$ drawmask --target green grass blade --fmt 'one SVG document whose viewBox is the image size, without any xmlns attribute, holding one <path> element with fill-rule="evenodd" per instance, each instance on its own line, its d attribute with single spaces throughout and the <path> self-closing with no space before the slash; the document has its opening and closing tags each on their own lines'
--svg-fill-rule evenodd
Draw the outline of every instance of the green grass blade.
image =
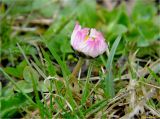
<svg viewBox="0 0 160 119">
<path fill-rule="evenodd" d="M 86 113 L 86 118 L 87 118 L 91 115 L 96 113 L 101 110 L 105 107 L 107 106 L 108 102 L 107 100 L 104 100 L 100 101 L 93 105 L 88 109 L 87 109 L 85 113 Z"/>
<path fill-rule="evenodd" d="M 46 53 L 42 47 L 41 49 L 42 53 L 44 57 L 47 64 L 47 69 L 50 75 L 53 76 L 57 73 L 56 72 L 54 65 L 53 66 L 52 62 L 50 58 L 48 53 L 47 55 L 47 51 Z"/>
<path fill-rule="evenodd" d="M 89 93 L 89 79 L 91 75 L 92 67 L 92 65 L 90 65 L 88 71 L 85 85 L 82 96 L 81 104 L 83 105 L 86 101 L 88 97 Z"/>
<path fill-rule="evenodd" d="M 29 77 L 32 82 L 35 95 L 36 102 L 40 111 L 41 118 L 42 116 L 43 118 L 47 116 L 48 117 L 50 117 L 49 112 L 47 108 L 45 108 L 45 105 L 41 102 L 38 92 L 38 86 L 39 82 L 38 84 L 39 77 L 38 72 L 37 74 L 36 69 L 35 71 L 32 67 L 28 66 L 27 68 L 26 66 L 28 73 L 28 77 L 29 75 L 28 79 Z"/>
<path fill-rule="evenodd" d="M 53 47 L 48 43 L 45 44 L 48 46 L 48 47 L 51 53 L 54 57 L 60 66 L 64 77 L 68 76 L 70 73 L 69 68 L 67 66 L 61 59 L 55 51 Z"/>
<path fill-rule="evenodd" d="M 114 43 L 113 44 L 113 45 L 109 54 L 108 60 L 106 66 L 107 71 L 108 71 L 105 81 L 105 85 L 104 89 L 105 95 L 109 98 L 113 97 L 115 94 L 113 80 L 112 70 L 111 72 L 112 68 L 112 64 L 115 53 L 119 43 L 121 39 L 121 36 L 118 36 Z"/>
<path fill-rule="evenodd" d="M 67 66 L 61 59 L 52 46 L 47 42 L 45 42 L 47 46 L 51 53 L 58 63 L 60 65 L 62 72 L 66 85 L 65 89 L 66 88 L 67 89 L 66 92 L 67 96 L 68 94 L 67 98 L 68 96 L 68 101 L 71 105 L 73 109 L 73 113 L 75 109 L 77 104 L 76 103 L 73 98 L 71 90 L 69 87 L 69 83 L 68 79 L 70 74 L 71 74 L 68 67 Z"/>
<path fill-rule="evenodd" d="M 156 79 L 158 84 L 160 84 L 160 77 L 157 76 L 157 75 L 152 69 L 148 67 L 148 69 L 151 75 Z"/>
</svg>

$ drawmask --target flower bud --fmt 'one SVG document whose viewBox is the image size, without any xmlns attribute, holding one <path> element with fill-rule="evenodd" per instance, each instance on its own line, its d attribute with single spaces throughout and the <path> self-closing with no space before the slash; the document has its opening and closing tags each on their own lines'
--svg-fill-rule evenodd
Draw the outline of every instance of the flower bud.
<svg viewBox="0 0 160 119">
<path fill-rule="evenodd" d="M 89 29 L 91 28 L 81 28 L 81 27 L 77 22 L 75 26 L 75 27 L 71 36 L 71 44 L 74 50 L 75 50 L 93 58 L 97 57 L 98 55 L 102 54 L 106 51 L 107 47 L 107 45 L 103 36 L 102 33 L 97 31 L 97 30 L 93 28 Z"/>
</svg>

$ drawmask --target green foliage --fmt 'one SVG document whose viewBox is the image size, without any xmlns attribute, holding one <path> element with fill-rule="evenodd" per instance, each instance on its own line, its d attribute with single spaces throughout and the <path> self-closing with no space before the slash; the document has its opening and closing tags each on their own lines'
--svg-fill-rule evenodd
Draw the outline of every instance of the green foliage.
<svg viewBox="0 0 160 119">
<path fill-rule="evenodd" d="M 22 61 L 19 65 L 16 66 L 16 68 L 10 67 L 6 67 L 5 70 L 7 73 L 15 77 L 22 78 L 23 70 L 27 64 L 26 61 Z"/>
<path fill-rule="evenodd" d="M 149 84 L 141 86 L 147 88 L 142 90 L 145 92 L 149 90 L 148 85 L 154 84 L 153 87 L 159 87 L 160 82 L 159 75 L 159 69 L 160 45 L 159 41 L 160 35 L 160 23 L 159 25 L 160 18 L 157 14 L 157 10 L 159 6 L 154 5 L 153 1 L 141 0 L 136 0 L 135 5 L 129 14 L 127 11 L 127 4 L 123 3 L 117 6 L 110 11 L 103 5 L 98 5 L 95 0 L 1 0 L 0 9 L 0 63 L 0 81 L 0 90 L 2 91 L 0 97 L 1 107 L 1 118 L 16 118 L 17 114 L 27 118 L 28 114 L 38 112 L 39 118 L 91 118 L 98 115 L 102 115 L 102 118 L 106 118 L 108 106 L 112 107 L 112 103 L 116 104 L 114 100 L 118 101 L 115 96 L 119 90 L 127 90 L 129 83 L 128 81 L 120 80 L 123 75 L 135 74 L 127 79 L 137 78 L 137 81 L 142 80 L 136 84 L 140 87 L 143 80 Z M 75 55 L 74 51 L 71 47 L 70 42 L 72 32 L 77 21 L 84 27 L 96 28 L 97 30 L 102 32 L 105 37 L 109 50 L 109 55 L 103 54 L 102 56 L 95 59 L 87 59 L 85 66 L 81 68 L 81 78 L 84 80 L 78 80 L 78 85 L 80 85 L 82 93 L 78 92 L 75 93 L 70 86 L 71 71 L 78 58 Z M 146 104 L 155 109 L 160 106 L 158 102 L 156 105 L 154 99 L 149 99 Z M 148 69 L 148 78 L 146 78 L 139 73 L 139 69 Z M 142 59 L 147 65 L 143 67 L 141 61 L 139 65 L 137 57 Z M 157 63 L 156 68 L 149 67 L 150 62 L 154 62 Z M 125 63 L 118 63 L 121 61 L 120 56 L 126 57 Z M 93 79 L 98 78 L 98 80 L 95 84 Z M 94 61 L 92 62 L 88 67 L 88 61 Z M 118 85 L 117 80 L 122 84 L 124 85 Z M 45 20 L 52 21 L 49 23 L 45 21 Z M 115 112 L 117 107 L 113 108 Z M 23 115 L 23 113 L 27 113 L 27 115 Z M 126 98 L 127 101 L 131 99 Z M 141 95 L 142 92 L 137 94 Z M 118 77 L 118 79 L 113 79 Z"/>
<path fill-rule="evenodd" d="M 97 21 L 97 17 L 98 19 L 96 12 L 96 5 L 95 1 L 91 0 L 86 0 L 82 1 L 82 5 L 81 3 L 78 9 L 77 8 L 78 17 L 77 15 L 78 19 L 79 22 L 81 22 L 79 23 L 88 27 L 94 27 Z"/>
<path fill-rule="evenodd" d="M 39 76 L 37 72 L 32 68 L 28 66 L 26 67 L 25 68 L 23 72 L 23 76 L 25 81 L 29 83 L 33 82 L 32 81 L 32 77 L 35 81 L 36 80 L 37 83 L 39 79 Z"/>
<path fill-rule="evenodd" d="M 46 17 L 50 17 L 55 13 L 53 12 L 57 12 L 56 11 L 59 7 L 59 6 L 55 4 L 56 5 L 52 4 L 54 1 L 46 0 L 33 0 L 32 7 L 33 10 L 36 11 L 37 11 L 41 14 Z"/>
<path fill-rule="evenodd" d="M 26 106 L 27 106 L 28 101 L 25 96 L 21 93 L 19 93 L 15 94 L 14 96 L 12 96 L 5 98 L 0 98 L 1 104 L 1 118 L 9 118 L 14 116 L 18 110 Z"/>
</svg>

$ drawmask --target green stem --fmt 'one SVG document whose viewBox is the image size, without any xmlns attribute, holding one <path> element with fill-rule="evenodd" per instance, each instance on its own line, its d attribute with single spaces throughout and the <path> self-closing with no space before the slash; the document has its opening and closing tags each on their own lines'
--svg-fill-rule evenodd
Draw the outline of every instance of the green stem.
<svg viewBox="0 0 160 119">
<path fill-rule="evenodd" d="M 84 59 L 81 57 L 80 57 L 78 62 L 74 68 L 72 73 L 72 77 L 76 77 L 78 73 L 84 62 Z"/>
</svg>

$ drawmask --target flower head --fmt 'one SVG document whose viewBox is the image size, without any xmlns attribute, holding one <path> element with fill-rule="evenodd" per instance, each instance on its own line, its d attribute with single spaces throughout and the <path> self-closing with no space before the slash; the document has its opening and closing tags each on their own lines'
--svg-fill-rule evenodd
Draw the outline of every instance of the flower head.
<svg viewBox="0 0 160 119">
<path fill-rule="evenodd" d="M 81 28 L 81 27 L 77 22 L 75 26 L 75 27 L 71 36 L 71 44 L 74 50 L 76 50 L 80 52 L 81 52 L 86 55 L 94 58 L 101 54 L 102 54 L 106 51 L 107 47 L 107 45 L 104 38 L 102 34 L 95 29 L 93 28 L 89 29 L 91 28 Z"/>
</svg>

